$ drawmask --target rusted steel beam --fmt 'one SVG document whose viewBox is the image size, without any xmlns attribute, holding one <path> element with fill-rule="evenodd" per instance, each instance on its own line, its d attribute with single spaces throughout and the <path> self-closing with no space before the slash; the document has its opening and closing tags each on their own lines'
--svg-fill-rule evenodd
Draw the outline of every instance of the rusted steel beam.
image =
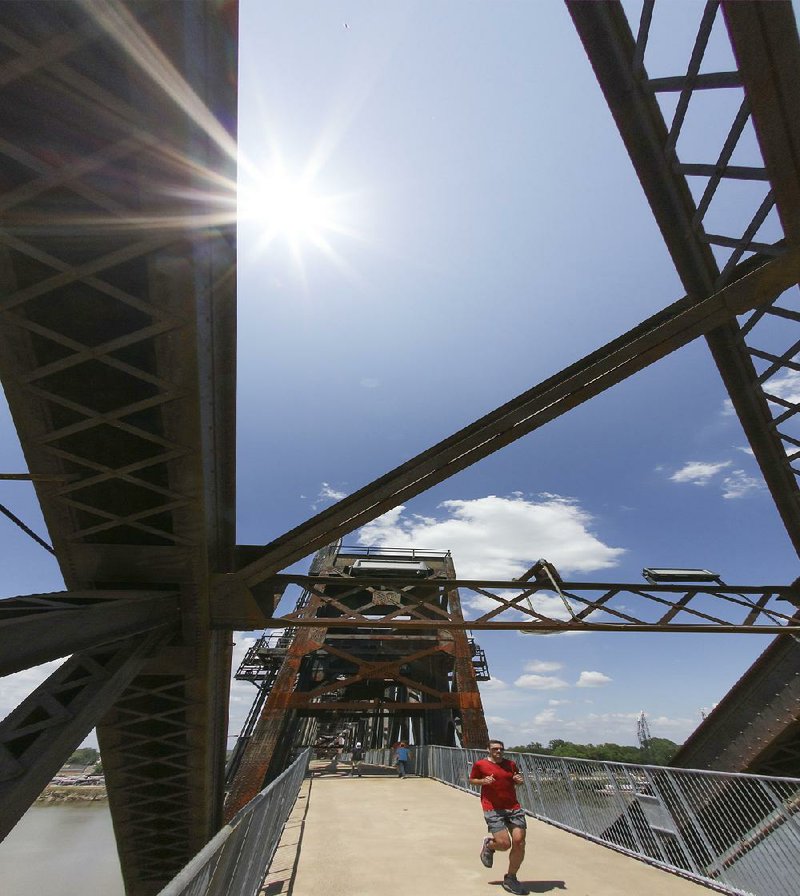
<svg viewBox="0 0 800 896">
<path fill-rule="evenodd" d="M 287 652 L 252 735 L 244 749 L 242 759 L 224 805 L 225 821 L 229 820 L 260 791 L 275 759 L 278 747 L 292 716 L 291 709 L 294 692 L 303 659 L 309 654 L 323 646 L 326 630 L 315 614 L 321 603 L 321 598 L 314 595 L 306 608 L 306 618 L 314 624 L 297 632 Z"/>
<path fill-rule="evenodd" d="M 466 629 L 452 632 L 454 640 L 453 696 L 456 702 L 456 709 L 461 721 L 461 745 L 466 748 L 482 748 L 488 743 L 489 734 L 476 677 L 475 667 L 472 660 L 472 652 L 466 633 Z M 454 622 L 464 622 L 459 595 L 456 588 L 449 591 L 451 616 Z"/>
<path fill-rule="evenodd" d="M 432 630 L 437 628 L 452 632 L 479 630 L 484 631 L 517 631 L 535 634 L 546 634 L 569 631 L 598 632 L 662 632 L 720 634 L 771 634 L 800 633 L 800 623 L 788 625 L 751 625 L 730 623 L 706 624 L 678 623 L 649 623 L 643 622 L 623 623 L 561 622 L 554 619 L 541 622 L 505 621 L 488 622 L 467 620 L 463 622 L 430 622 L 426 623 L 399 621 L 391 623 L 392 631 L 415 633 L 426 625 Z M 344 619 L 326 619 L 325 624 L 332 629 L 374 629 L 380 626 L 380 622 L 363 623 Z M 279 617 L 266 620 L 266 626 L 278 626 L 286 623 Z M 313 623 L 304 620 L 291 623 L 301 629 L 311 627 Z"/>
<path fill-rule="evenodd" d="M 552 594 L 554 585 L 548 580 L 488 580 L 388 578 L 380 579 L 328 575 L 314 576 L 284 574 L 269 580 L 273 588 L 284 588 L 292 582 L 314 595 L 320 608 L 326 607 L 324 622 L 331 636 L 338 631 L 343 638 L 360 636 L 381 639 L 401 635 L 414 640 L 441 630 L 455 634 L 467 630 L 515 630 L 536 633 L 564 631 L 654 631 L 781 634 L 796 629 L 795 611 L 800 602 L 796 583 L 786 586 L 699 585 L 578 582 L 558 580 L 562 603 L 556 612 L 546 612 L 532 603 L 540 593 Z M 495 607 L 465 620 L 459 604 L 455 611 L 451 596 L 460 590 L 473 592 L 496 603 Z M 404 603 L 390 612 L 376 602 L 365 613 L 365 605 L 355 610 L 344 603 L 343 593 L 351 603 L 363 604 L 363 594 L 380 595 L 388 593 L 380 588 L 400 589 Z M 270 627 L 293 626 L 300 628 L 318 625 L 320 621 L 301 612 L 278 616 L 263 615 L 260 624 Z M 438 611 L 443 601 L 449 601 L 449 612 L 443 617 Z M 625 603 L 616 606 L 618 597 Z"/>
<path fill-rule="evenodd" d="M 177 627 L 179 616 L 178 596 L 168 592 L 87 591 L 26 595 L 0 601 L 0 677 L 52 660 L 106 643 L 135 635 L 140 635 L 169 623 Z"/>
<path fill-rule="evenodd" d="M 314 576 L 296 573 L 281 573 L 273 576 L 270 581 L 277 587 L 294 584 L 307 588 L 322 586 L 329 588 L 334 586 L 355 588 L 408 587 L 427 591 L 434 589 L 444 592 L 454 588 L 474 590 L 479 588 L 504 590 L 531 591 L 552 589 L 552 585 L 545 579 L 533 580 L 480 578 L 476 579 L 456 578 L 441 578 L 423 579 L 407 577 L 383 577 L 379 574 L 357 578 L 328 575 Z M 757 596 L 766 592 L 778 598 L 800 606 L 800 583 L 752 585 L 727 584 L 723 585 L 652 584 L 611 581 L 576 581 L 558 579 L 561 589 L 573 591 L 625 590 L 635 592 L 650 592 L 654 594 L 674 594 L 692 590 L 714 595 L 740 594 Z"/>
<path fill-rule="evenodd" d="M 344 499 L 267 545 L 262 557 L 233 574 L 216 576 L 212 605 L 212 624 L 229 623 L 235 614 L 231 607 L 252 605 L 251 587 L 314 551 L 563 414 L 698 337 L 716 330 L 739 314 L 770 303 L 800 279 L 800 250 L 793 250 L 762 265 L 720 291 L 700 301 L 685 297 L 606 345 Z"/>
<path fill-rule="evenodd" d="M 434 710 L 451 710 L 458 704 L 454 695 L 442 694 L 442 699 L 438 701 L 425 702 L 413 701 L 400 701 L 396 702 L 386 701 L 333 701 L 315 702 L 305 701 L 302 694 L 293 694 L 290 700 L 290 707 L 297 711 L 299 715 L 319 715 L 327 713 L 357 712 L 367 714 L 379 710 L 387 712 L 407 714 L 421 713 Z"/>
</svg>

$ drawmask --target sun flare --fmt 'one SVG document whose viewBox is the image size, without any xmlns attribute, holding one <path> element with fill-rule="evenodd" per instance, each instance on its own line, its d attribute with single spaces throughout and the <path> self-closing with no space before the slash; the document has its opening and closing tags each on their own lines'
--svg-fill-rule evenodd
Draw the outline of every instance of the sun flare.
<svg viewBox="0 0 800 896">
<path fill-rule="evenodd" d="M 275 171 L 251 184 L 240 187 L 239 204 L 239 219 L 256 227 L 261 233 L 261 238 L 268 243 L 280 236 L 295 245 L 301 242 L 321 243 L 327 231 L 337 229 L 333 199 L 321 195 L 308 179 L 293 177 L 284 171 Z"/>
</svg>

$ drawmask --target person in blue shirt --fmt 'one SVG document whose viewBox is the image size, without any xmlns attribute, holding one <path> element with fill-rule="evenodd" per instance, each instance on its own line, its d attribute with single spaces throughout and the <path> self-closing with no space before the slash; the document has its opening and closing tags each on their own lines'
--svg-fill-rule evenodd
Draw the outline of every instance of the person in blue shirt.
<svg viewBox="0 0 800 896">
<path fill-rule="evenodd" d="M 410 760 L 410 753 L 405 742 L 400 742 L 395 750 L 395 763 L 398 769 L 398 776 L 401 778 L 405 778 L 407 769 L 407 764 Z"/>
</svg>

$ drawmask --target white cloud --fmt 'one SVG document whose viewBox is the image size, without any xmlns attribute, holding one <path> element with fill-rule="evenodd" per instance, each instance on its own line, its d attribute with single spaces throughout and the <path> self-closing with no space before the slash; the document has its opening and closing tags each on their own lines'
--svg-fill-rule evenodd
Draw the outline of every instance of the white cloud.
<svg viewBox="0 0 800 896">
<path fill-rule="evenodd" d="M 511 720 L 503 719 L 492 725 L 493 736 L 504 738 L 507 744 L 514 745 L 538 741 L 546 745 L 551 739 L 559 738 L 582 743 L 598 743 L 611 742 L 632 745 L 637 744 L 637 733 L 638 711 L 591 713 L 571 718 L 566 715 L 558 715 L 553 711 L 544 708 L 532 716 L 528 714 L 511 716 Z M 683 742 L 697 726 L 697 719 L 658 716 L 649 719 L 651 734 L 656 737 L 666 737 L 678 743 Z"/>
<path fill-rule="evenodd" d="M 671 481 L 679 483 L 690 483 L 701 486 L 708 485 L 713 478 L 724 469 L 731 466 L 732 461 L 712 462 L 706 462 L 693 461 L 685 463 L 683 467 L 670 476 Z"/>
<path fill-rule="evenodd" d="M 547 493 L 536 500 L 514 497 L 488 496 L 471 500 L 450 500 L 440 504 L 441 518 L 421 517 L 404 514 L 404 507 L 398 507 L 361 528 L 357 533 L 358 544 L 400 547 L 422 547 L 432 550 L 452 550 L 459 577 L 511 579 L 519 576 L 541 557 L 547 558 L 564 574 L 593 571 L 615 566 L 625 551 L 605 544 L 590 531 L 594 518 L 574 500 Z"/>
<path fill-rule="evenodd" d="M 532 674 L 525 674 L 516 679 L 514 683 L 517 687 L 536 690 L 547 690 L 565 688 L 569 686 L 567 682 L 557 677 Z"/>
<path fill-rule="evenodd" d="M 572 701 L 565 699 L 548 699 L 548 706 L 552 706 L 567 705 Z"/>
<path fill-rule="evenodd" d="M 800 372 L 793 370 L 783 370 L 780 374 L 767 379 L 763 386 L 765 391 L 793 404 L 800 403 Z"/>
<path fill-rule="evenodd" d="M 498 716 L 486 715 L 486 720 L 487 724 L 492 725 L 500 725 L 507 726 L 511 725 L 510 721 L 502 717 Z"/>
<path fill-rule="evenodd" d="M 319 495 L 320 498 L 336 500 L 340 500 L 346 497 L 347 493 L 333 488 L 327 482 L 323 482 Z"/>
<path fill-rule="evenodd" d="M 533 661 L 524 665 L 524 672 L 540 673 L 557 671 L 563 667 L 563 664 L 559 662 L 541 661 Z"/>
<path fill-rule="evenodd" d="M 764 488 L 763 482 L 758 478 L 748 475 L 742 470 L 734 470 L 723 479 L 723 498 L 730 499 L 734 499 L 742 497 L 752 492 Z"/>
<path fill-rule="evenodd" d="M 360 380 L 360 385 L 364 388 L 369 389 L 373 389 L 378 388 L 380 384 L 380 380 L 373 378 L 369 377 L 365 377 Z"/>
<path fill-rule="evenodd" d="M 793 370 L 781 370 L 766 380 L 763 385 L 763 389 L 767 393 L 794 404 L 800 403 L 800 372 Z M 735 414 L 731 399 L 725 399 L 721 412 L 723 416 L 731 416 Z"/>
<path fill-rule="evenodd" d="M 336 489 L 326 482 L 322 482 L 321 487 L 311 506 L 315 512 L 321 505 L 329 501 L 338 501 L 347 496 L 347 492 Z"/>
<path fill-rule="evenodd" d="M 577 687 L 586 688 L 601 687 L 611 682 L 612 678 L 598 671 L 582 671 L 576 684 Z"/>
<path fill-rule="evenodd" d="M 493 677 L 487 681 L 481 683 L 480 687 L 481 691 L 498 691 L 506 689 L 508 686 L 504 681 L 498 678 Z"/>
<path fill-rule="evenodd" d="M 736 450 L 746 454 L 754 458 L 754 452 L 752 448 L 748 446 L 736 446 Z"/>
<path fill-rule="evenodd" d="M 637 740 L 637 724 L 639 716 L 639 712 L 609 712 L 607 713 L 589 713 L 585 716 L 563 722 L 559 727 L 562 732 L 561 737 L 579 742 L 590 742 L 594 743 L 613 742 L 624 744 L 635 744 Z"/>
</svg>

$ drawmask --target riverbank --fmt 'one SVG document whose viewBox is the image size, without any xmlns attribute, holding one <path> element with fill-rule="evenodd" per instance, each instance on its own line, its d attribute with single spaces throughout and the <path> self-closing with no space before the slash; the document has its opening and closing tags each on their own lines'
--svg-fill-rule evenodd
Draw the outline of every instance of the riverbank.
<svg viewBox="0 0 800 896">
<path fill-rule="evenodd" d="M 36 805 L 60 804 L 78 802 L 99 802 L 107 800 L 107 793 L 105 785 L 57 785 L 51 784 L 46 787 L 36 800 Z"/>
</svg>

